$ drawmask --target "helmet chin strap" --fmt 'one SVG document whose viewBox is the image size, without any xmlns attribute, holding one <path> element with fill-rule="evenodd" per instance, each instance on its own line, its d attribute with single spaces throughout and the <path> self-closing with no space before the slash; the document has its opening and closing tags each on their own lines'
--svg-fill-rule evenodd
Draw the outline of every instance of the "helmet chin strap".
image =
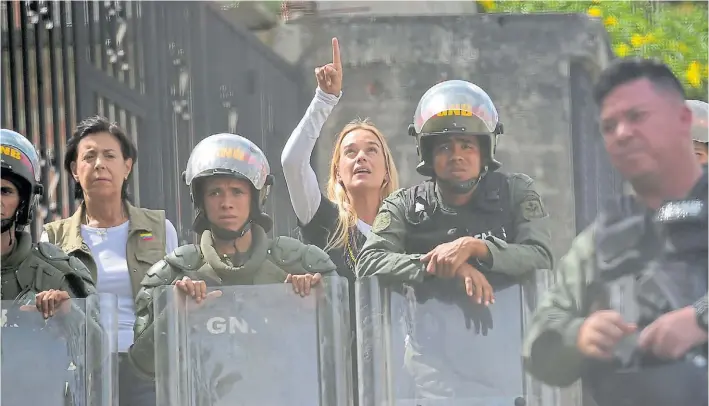
<svg viewBox="0 0 709 406">
<path fill-rule="evenodd" d="M 247 232 L 251 230 L 252 219 L 249 219 L 241 228 L 235 231 L 230 230 L 211 224 L 211 230 L 214 236 L 221 240 L 226 241 L 235 241 L 243 237 Z"/>
<path fill-rule="evenodd" d="M 474 178 L 467 181 L 454 181 L 439 179 L 438 180 L 439 183 L 443 184 L 446 189 L 455 194 L 465 194 L 473 190 L 478 183 L 479 183 L 480 177 Z"/>
<path fill-rule="evenodd" d="M 465 194 L 471 192 L 479 183 L 487 173 L 487 167 L 484 167 L 480 174 L 476 177 L 465 181 L 456 181 L 440 179 L 441 178 L 437 179 L 438 182 L 444 185 L 444 187 L 452 193 L 457 194 Z"/>
</svg>

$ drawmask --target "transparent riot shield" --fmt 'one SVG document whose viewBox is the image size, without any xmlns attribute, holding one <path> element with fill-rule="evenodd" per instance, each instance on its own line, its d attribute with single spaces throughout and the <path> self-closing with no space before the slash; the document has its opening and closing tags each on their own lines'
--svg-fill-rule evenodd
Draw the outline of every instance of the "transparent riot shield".
<svg viewBox="0 0 709 406">
<path fill-rule="evenodd" d="M 156 326 L 155 330 L 157 406 L 321 405 L 350 405 L 352 396 L 351 339 L 347 279 L 327 276 L 306 298 L 295 294 L 290 284 L 222 287 L 211 289 L 220 291 L 222 296 L 209 298 L 199 306 L 172 287 L 157 289 L 155 301 Z"/>
<path fill-rule="evenodd" d="M 475 303 L 466 295 L 460 281 L 432 278 L 420 284 L 394 283 L 378 277 L 363 278 L 357 282 L 357 327 L 360 406 L 404 405 L 489 406 L 521 406 L 529 404 L 525 387 L 527 383 L 521 356 L 525 301 L 521 281 L 489 274 L 488 279 L 495 289 L 495 303 L 487 307 Z"/>
<path fill-rule="evenodd" d="M 66 302 L 55 315 L 45 320 L 34 305 L 34 295 L 27 296 L 21 301 L 1 301 L 2 317 L 0 362 L 2 367 L 0 406 L 40 405 L 45 406 L 109 406 L 117 404 L 117 356 L 115 343 L 117 339 L 117 305 L 115 295 L 101 294 L 82 299 L 73 299 Z"/>
</svg>

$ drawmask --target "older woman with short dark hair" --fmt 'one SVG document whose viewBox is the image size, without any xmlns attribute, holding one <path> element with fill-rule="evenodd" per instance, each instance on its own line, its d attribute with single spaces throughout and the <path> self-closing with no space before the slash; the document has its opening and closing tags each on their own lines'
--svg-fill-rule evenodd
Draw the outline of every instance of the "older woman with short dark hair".
<svg viewBox="0 0 709 406">
<path fill-rule="evenodd" d="M 133 168 L 137 160 L 137 151 L 132 141 L 118 125 L 102 117 L 89 117 L 81 122 L 68 143 L 64 159 L 65 170 L 71 174 L 75 182 L 76 197 L 81 200 L 81 205 L 72 217 L 46 224 L 42 239 L 57 245 L 70 255 L 79 259 L 90 269 L 99 293 L 111 293 L 117 296 L 118 316 L 119 388 L 120 405 L 145 406 L 155 405 L 155 390 L 153 385 L 136 377 L 124 356 L 134 339 L 133 329 L 135 321 L 135 296 L 140 288 L 140 283 L 150 267 L 179 246 L 175 228 L 165 217 L 164 210 L 151 210 L 133 206 L 128 199 L 128 185 Z"/>
</svg>

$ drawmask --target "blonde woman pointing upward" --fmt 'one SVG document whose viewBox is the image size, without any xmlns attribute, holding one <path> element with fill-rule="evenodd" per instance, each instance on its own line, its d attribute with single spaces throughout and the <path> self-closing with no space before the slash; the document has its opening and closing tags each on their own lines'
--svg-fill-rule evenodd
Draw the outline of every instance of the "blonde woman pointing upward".
<svg viewBox="0 0 709 406">
<path fill-rule="evenodd" d="M 353 294 L 352 283 L 355 277 L 354 262 L 381 204 L 382 200 L 398 188 L 398 175 L 386 139 L 371 122 L 358 120 L 347 124 L 337 136 L 330 168 L 326 195 L 321 193 L 316 175 L 310 164 L 311 155 L 325 122 L 342 95 L 342 66 L 338 41 L 332 38 L 333 62 L 314 69 L 318 85 L 316 93 L 305 114 L 285 145 L 281 159 L 292 204 L 305 242 L 318 246 L 327 252 L 338 267 L 338 273 L 350 280 Z"/>
<path fill-rule="evenodd" d="M 325 121 L 342 96 L 342 66 L 338 41 L 333 37 L 332 44 L 333 58 L 331 63 L 314 69 L 318 85 L 316 93 L 305 114 L 285 145 L 281 159 L 292 204 L 297 217 L 304 242 L 315 245 L 325 250 L 336 265 L 338 274 L 349 279 L 349 305 L 352 312 L 355 308 L 355 261 L 376 216 L 383 199 L 398 188 L 398 175 L 386 139 L 371 122 L 359 120 L 347 124 L 337 136 L 328 176 L 326 194 L 321 193 L 316 175 L 310 164 L 311 156 Z M 353 340 L 352 351 L 354 388 L 357 388 L 356 340 Z M 356 334 L 355 318 L 353 313 L 350 318 L 352 334 Z M 357 405 L 357 390 L 352 394 Z"/>
</svg>

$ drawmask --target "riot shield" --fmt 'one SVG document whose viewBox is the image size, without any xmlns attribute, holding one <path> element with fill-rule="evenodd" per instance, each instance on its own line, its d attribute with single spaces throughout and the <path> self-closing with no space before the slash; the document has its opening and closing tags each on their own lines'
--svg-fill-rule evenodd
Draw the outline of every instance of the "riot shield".
<svg viewBox="0 0 709 406">
<path fill-rule="evenodd" d="M 46 320 L 36 309 L 33 295 L 20 302 L 14 301 L 2 301 L 0 305 L 2 313 L 1 344 L 2 388 L 0 406 L 38 405 L 49 406 L 108 406 L 117 404 L 117 355 L 116 351 L 117 331 L 117 305 L 115 295 L 101 294 L 67 301 L 55 315 Z"/>
<path fill-rule="evenodd" d="M 526 381 L 521 355 L 525 301 L 521 281 L 489 274 L 488 279 L 495 289 L 495 303 L 487 307 L 478 304 L 465 295 L 462 284 L 457 280 L 432 278 L 420 284 L 395 282 L 379 277 L 364 278 L 357 281 L 357 327 L 360 406 L 400 405 L 405 406 L 429 405 L 464 406 L 516 406 L 527 405 Z"/>
<path fill-rule="evenodd" d="M 295 294 L 290 284 L 221 287 L 209 290 L 222 292 L 220 296 L 209 298 L 199 305 L 168 285 L 157 290 L 155 301 L 156 326 L 155 330 L 157 406 L 317 405 L 350 405 L 352 396 L 351 339 L 347 280 L 339 277 L 325 277 L 307 298 Z"/>
</svg>

